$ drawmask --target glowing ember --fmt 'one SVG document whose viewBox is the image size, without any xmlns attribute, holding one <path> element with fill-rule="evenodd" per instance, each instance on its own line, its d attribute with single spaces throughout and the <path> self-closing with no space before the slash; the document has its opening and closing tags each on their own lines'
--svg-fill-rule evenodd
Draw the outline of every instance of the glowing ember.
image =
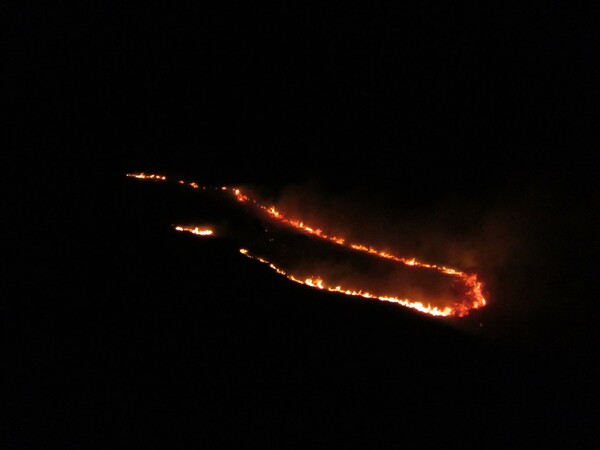
<svg viewBox="0 0 600 450">
<path fill-rule="evenodd" d="M 252 204 L 269 217 L 287 226 L 292 228 L 355 251 L 367 253 L 376 257 L 396 262 L 411 267 L 418 267 L 432 270 L 453 277 L 461 282 L 468 289 L 462 301 L 442 308 L 434 306 L 427 302 L 416 301 L 391 295 L 378 295 L 361 290 L 351 290 L 338 285 L 332 285 L 320 276 L 314 276 L 302 279 L 296 277 L 263 258 L 251 255 L 247 249 L 239 250 L 243 255 L 267 265 L 279 274 L 284 276 L 292 281 L 318 289 L 371 299 L 394 303 L 434 316 L 466 316 L 470 310 L 480 308 L 486 305 L 486 300 L 483 294 L 483 283 L 479 281 L 476 274 L 470 274 L 454 268 L 422 262 L 414 258 L 405 258 L 359 243 L 348 243 L 344 238 L 328 234 L 321 229 L 310 226 L 299 220 L 288 218 L 273 206 L 266 206 L 242 193 L 239 188 L 231 188 L 224 186 L 213 188 L 201 187 L 196 183 L 179 180 L 178 183 L 196 189 L 225 191 L 232 194 L 237 201 Z M 184 231 L 201 236 L 208 236 L 213 234 L 212 229 L 195 227 L 177 226 L 176 231 Z M 127 176 L 139 179 L 166 180 L 165 176 L 147 174 L 127 174 Z"/>
</svg>

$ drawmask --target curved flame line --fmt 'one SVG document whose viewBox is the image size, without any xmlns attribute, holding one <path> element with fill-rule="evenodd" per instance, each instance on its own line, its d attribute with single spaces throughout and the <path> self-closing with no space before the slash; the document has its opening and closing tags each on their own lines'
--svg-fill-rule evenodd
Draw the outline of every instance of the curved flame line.
<svg viewBox="0 0 600 450">
<path fill-rule="evenodd" d="M 295 282 L 319 289 L 372 299 L 395 303 L 435 316 L 466 316 L 471 309 L 477 309 L 486 305 L 486 300 L 483 294 L 483 284 L 474 273 L 470 274 L 457 269 L 441 265 L 425 263 L 414 258 L 405 258 L 359 243 L 347 243 L 345 239 L 337 236 L 329 235 L 320 229 L 309 226 L 301 221 L 287 218 L 273 206 L 266 206 L 244 194 L 239 188 L 223 186 L 217 187 L 200 186 L 196 183 L 178 180 L 178 184 L 184 185 L 195 189 L 231 192 L 237 201 L 245 203 L 251 203 L 272 218 L 288 226 L 352 250 L 368 253 L 373 255 L 409 266 L 421 267 L 437 271 L 441 273 L 459 278 L 468 288 L 467 296 L 472 299 L 470 305 L 460 303 L 442 309 L 420 302 L 388 296 L 379 296 L 367 292 L 345 289 L 340 286 L 331 287 L 326 285 L 325 281 L 320 277 L 310 278 L 303 280 L 297 278 L 264 259 L 250 254 L 247 249 L 239 249 L 242 254 L 267 265 L 278 273 Z M 167 176 L 146 173 L 128 173 L 126 176 L 138 179 L 161 181 L 167 181 Z M 176 231 L 186 231 L 196 235 L 207 236 L 214 234 L 212 230 L 193 227 L 176 226 Z"/>
</svg>

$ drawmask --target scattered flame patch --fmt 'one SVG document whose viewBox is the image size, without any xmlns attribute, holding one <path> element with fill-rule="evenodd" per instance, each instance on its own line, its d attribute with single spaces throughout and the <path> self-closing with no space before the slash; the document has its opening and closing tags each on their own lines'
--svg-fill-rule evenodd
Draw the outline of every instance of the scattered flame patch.
<svg viewBox="0 0 600 450">
<path fill-rule="evenodd" d="M 466 293 L 460 303 L 455 303 L 443 307 L 433 306 L 429 303 L 389 295 L 378 295 L 361 290 L 351 290 L 338 285 L 334 286 L 330 284 L 322 277 L 317 275 L 302 279 L 298 278 L 263 258 L 253 255 L 246 249 L 240 249 L 241 254 L 267 265 L 273 270 L 292 281 L 318 289 L 371 299 L 394 303 L 434 316 L 455 316 L 462 317 L 468 314 L 470 310 L 482 308 L 487 304 L 483 292 L 483 283 L 479 281 L 476 274 L 464 272 L 458 269 L 441 265 L 426 263 L 413 258 L 406 258 L 360 243 L 347 242 L 344 238 L 326 233 L 321 229 L 308 225 L 299 220 L 288 218 L 273 206 L 267 206 L 262 204 L 243 193 L 239 188 L 231 188 L 226 186 L 216 187 L 200 186 L 196 183 L 179 180 L 178 183 L 195 189 L 230 192 L 237 201 L 252 204 L 269 217 L 284 225 L 313 236 L 359 252 L 364 252 L 379 258 L 390 260 L 411 267 L 418 267 L 432 270 L 453 277 L 466 287 Z M 208 236 L 213 235 L 213 229 L 187 226 L 176 226 L 175 230 L 188 232 L 200 236 Z M 142 173 L 126 174 L 133 178 L 165 181 L 167 177 L 159 175 L 149 175 Z"/>
<path fill-rule="evenodd" d="M 130 173 L 125 176 L 130 177 L 138 179 L 151 180 L 165 181 L 167 180 L 166 176 L 159 175 L 153 174 L 146 174 L 142 172 L 140 173 Z"/>
<path fill-rule="evenodd" d="M 177 231 L 184 232 L 188 232 L 195 235 L 202 236 L 211 236 L 214 234 L 213 230 L 209 228 L 205 228 L 186 226 L 175 226 L 175 230 Z"/>
</svg>

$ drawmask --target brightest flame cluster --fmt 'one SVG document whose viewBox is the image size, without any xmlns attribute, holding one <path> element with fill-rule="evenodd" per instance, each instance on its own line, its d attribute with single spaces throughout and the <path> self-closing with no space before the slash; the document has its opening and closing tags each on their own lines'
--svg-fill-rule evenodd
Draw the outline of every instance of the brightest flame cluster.
<svg viewBox="0 0 600 450">
<path fill-rule="evenodd" d="M 176 226 L 174 230 L 183 232 L 183 231 L 191 233 L 195 235 L 202 236 L 209 236 L 213 235 L 213 230 L 208 228 L 203 228 L 187 226 Z"/>
<path fill-rule="evenodd" d="M 179 180 L 178 183 L 195 189 L 224 191 L 231 192 L 237 201 L 251 203 L 272 218 L 286 225 L 317 237 L 354 250 L 371 254 L 378 257 L 390 260 L 409 266 L 415 266 L 430 269 L 458 278 L 467 288 L 466 297 L 463 302 L 440 308 L 427 303 L 391 296 L 379 296 L 362 290 L 358 291 L 347 289 L 341 286 L 333 286 L 319 276 L 300 279 L 278 267 L 272 263 L 260 257 L 251 255 L 247 249 L 240 249 L 241 254 L 265 264 L 278 273 L 297 283 L 303 284 L 318 289 L 371 299 L 394 303 L 434 316 L 466 316 L 470 310 L 480 308 L 486 305 L 486 300 L 483 294 L 483 283 L 479 281 L 476 274 L 470 274 L 454 268 L 419 261 L 414 258 L 405 258 L 394 255 L 363 244 L 346 242 L 343 238 L 327 234 L 323 230 L 309 226 L 301 221 L 290 219 L 286 217 L 273 206 L 268 207 L 242 193 L 240 189 L 224 186 L 212 188 L 201 186 L 194 182 Z M 188 226 L 176 226 L 175 230 L 190 233 L 201 236 L 213 236 L 213 229 Z M 160 181 L 167 181 L 166 177 L 161 175 L 138 173 L 130 173 L 125 176 L 140 179 Z"/>
</svg>

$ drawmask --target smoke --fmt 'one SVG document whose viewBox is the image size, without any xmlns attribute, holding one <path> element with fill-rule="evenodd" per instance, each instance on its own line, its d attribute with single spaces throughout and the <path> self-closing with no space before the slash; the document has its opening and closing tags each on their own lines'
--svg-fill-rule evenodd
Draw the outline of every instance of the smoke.
<svg viewBox="0 0 600 450">
<path fill-rule="evenodd" d="M 455 278 L 435 270 L 409 266 L 361 252 L 350 251 L 331 243 L 308 237 L 301 245 L 294 246 L 292 237 L 278 237 L 276 241 L 281 242 L 281 246 L 274 245 L 267 249 L 262 249 L 261 254 L 271 262 L 296 278 L 302 280 L 320 278 L 326 286 L 332 288 L 338 287 L 344 291 L 367 293 L 377 297 L 394 297 L 422 303 L 441 309 L 465 301 L 466 287 Z"/>
<path fill-rule="evenodd" d="M 406 258 L 415 258 L 422 262 L 447 266 L 474 273 L 485 283 L 484 293 L 488 301 L 488 307 L 472 313 L 471 321 L 460 321 L 462 327 L 474 323 L 497 334 L 512 333 L 533 338 L 556 331 L 565 324 L 573 331 L 583 319 L 589 325 L 593 323 L 598 309 L 589 294 L 588 282 L 594 266 L 588 263 L 599 252 L 597 239 L 599 199 L 596 191 L 589 191 L 587 182 L 565 184 L 566 178 L 545 176 L 534 181 L 509 183 L 505 186 L 471 195 L 442 192 L 433 200 L 415 196 L 419 189 L 411 188 L 378 189 L 371 187 L 340 189 L 313 182 L 290 185 L 275 193 L 260 189 L 243 189 L 265 205 L 273 204 L 287 219 L 298 220 L 329 235 L 344 238 L 347 242 L 363 244 Z M 313 238 L 286 227 L 266 224 L 264 214 L 248 214 L 262 211 L 245 203 L 233 202 L 241 208 L 225 208 L 222 212 L 238 210 L 232 221 L 241 241 L 248 242 L 294 276 L 328 276 L 328 284 L 355 290 L 367 290 L 377 295 L 388 295 L 388 291 L 419 300 L 439 299 L 442 304 L 460 296 L 460 286 L 437 281 L 430 273 L 422 277 L 416 267 L 408 267 L 388 261 L 366 262 L 370 255 L 345 249 L 330 242 Z M 328 248 L 319 248 L 317 242 Z"/>
<path fill-rule="evenodd" d="M 297 194 L 290 195 L 284 190 L 278 204 L 288 203 L 283 211 L 276 207 L 287 219 L 324 230 L 328 236 L 344 237 L 347 241 L 343 247 L 328 240 L 316 239 L 298 231 L 296 227 L 291 228 L 278 226 L 277 222 L 271 225 L 272 231 L 266 236 L 258 237 L 252 245 L 244 243 L 244 247 L 248 246 L 253 254 L 258 254 L 294 278 L 300 280 L 322 280 L 324 285 L 335 290 L 358 292 L 372 296 L 405 299 L 412 303 L 417 302 L 443 310 L 447 308 L 454 309 L 458 303 L 468 309 L 480 303 L 480 297 L 472 292 L 466 277 L 449 275 L 436 269 L 402 264 L 398 261 L 350 249 L 350 244 L 364 244 L 398 255 L 397 249 L 383 244 L 385 235 L 371 227 L 361 227 L 359 232 L 348 225 L 350 214 L 365 216 L 364 210 L 356 207 L 356 202 L 351 205 L 336 196 L 323 196 L 317 189 L 300 187 Z M 388 218 L 383 217 L 377 222 L 379 228 L 384 221 L 391 225 Z M 328 215 L 332 210 L 335 217 L 329 219 Z M 340 219 L 343 210 L 346 220 Z M 367 216 L 376 217 L 376 211 Z M 409 256 L 406 251 L 400 256 Z"/>
<path fill-rule="evenodd" d="M 500 334 L 518 327 L 526 328 L 537 322 L 526 335 L 539 332 L 539 322 L 552 311 L 561 314 L 562 309 L 572 307 L 572 300 L 558 294 L 557 287 L 563 292 L 575 292 L 565 287 L 575 281 L 564 279 L 570 265 L 585 255 L 592 256 L 598 248 L 594 230 L 594 209 L 587 196 L 577 189 L 567 189 L 563 180 L 545 177 L 535 181 L 515 183 L 480 195 L 440 195 L 435 201 L 417 206 L 395 191 L 364 188 L 342 191 L 328 188 L 315 182 L 288 185 L 272 198 L 274 205 L 287 217 L 300 220 L 329 234 L 344 238 L 348 241 L 366 244 L 408 258 L 414 257 L 421 261 L 449 266 L 476 273 L 485 284 L 489 306 L 475 315 L 479 325 L 484 324 Z M 360 273 L 351 279 L 368 285 L 372 279 L 385 288 L 407 282 L 400 276 L 387 274 L 379 278 L 372 273 L 362 277 Z M 427 295 L 416 291 L 419 285 L 412 279 L 403 286 L 409 286 L 410 295 Z M 340 272 L 340 268 L 330 269 L 323 262 L 318 269 L 324 272 Z M 431 284 L 426 281 L 421 285 L 430 288 Z"/>
</svg>

